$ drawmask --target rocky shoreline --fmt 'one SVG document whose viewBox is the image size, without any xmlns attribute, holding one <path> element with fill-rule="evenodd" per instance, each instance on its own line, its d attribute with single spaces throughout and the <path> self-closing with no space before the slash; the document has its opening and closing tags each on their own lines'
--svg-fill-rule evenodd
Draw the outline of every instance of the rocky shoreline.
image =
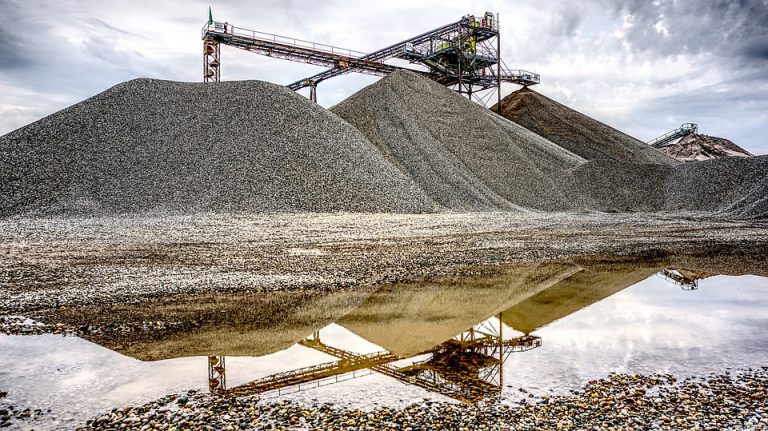
<svg viewBox="0 0 768 431">
<path fill-rule="evenodd" d="M 667 374 L 643 375 L 612 374 L 603 379 L 588 382 L 581 390 L 561 395 L 538 397 L 521 391 L 522 398 L 515 406 L 490 400 L 472 406 L 441 402 L 421 402 L 399 410 L 380 407 L 367 411 L 326 404 L 311 405 L 287 401 L 267 402 L 255 397 L 226 397 L 193 391 L 184 394 L 170 395 L 141 406 L 116 409 L 91 420 L 80 430 L 275 430 L 473 430 L 672 430 L 681 429 L 704 430 L 768 430 L 768 367 L 679 379 Z"/>
<path fill-rule="evenodd" d="M 22 408 L 13 403 L 7 398 L 8 394 L 7 392 L 0 390 L 0 429 L 9 429 L 13 426 L 18 427 L 21 423 L 29 421 L 44 415 L 47 413 L 40 409 Z"/>
</svg>

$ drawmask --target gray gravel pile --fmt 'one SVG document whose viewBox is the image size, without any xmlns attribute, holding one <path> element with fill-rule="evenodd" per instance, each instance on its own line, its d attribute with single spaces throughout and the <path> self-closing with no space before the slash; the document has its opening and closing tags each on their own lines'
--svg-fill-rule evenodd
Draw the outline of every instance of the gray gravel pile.
<svg viewBox="0 0 768 431">
<path fill-rule="evenodd" d="M 664 185 L 671 170 L 669 166 L 658 164 L 637 164 L 625 163 L 609 160 L 591 160 L 573 170 L 573 191 L 574 207 L 585 210 L 590 210 L 616 212 L 633 212 L 640 211 L 649 212 L 658 211 L 664 208 L 665 197 Z"/>
<path fill-rule="evenodd" d="M 586 161 L 582 158 L 468 100 L 447 88 L 411 72 L 397 72 L 363 89 L 330 110 L 356 127 L 396 165 L 434 200 L 449 210 L 502 210 L 520 207 L 548 210 L 562 210 L 570 208 L 571 198 L 568 194 L 568 171 Z"/>
<path fill-rule="evenodd" d="M 728 157 L 685 164 L 674 168 L 666 184 L 666 202 L 665 209 L 715 212 L 728 217 L 763 219 L 768 218 L 768 156 L 745 157 Z"/>
<path fill-rule="evenodd" d="M 82 102 L 0 137 L 0 217 L 24 213 L 103 214 L 155 211 L 167 212 L 324 212 L 347 211 L 378 212 L 420 212 L 433 210 L 435 206 L 411 181 L 381 155 L 358 131 L 326 110 L 282 86 L 256 81 L 245 81 L 208 84 L 139 79 L 125 82 Z"/>
<path fill-rule="evenodd" d="M 597 120 L 572 109 L 528 88 L 524 88 L 507 95 L 501 102 L 501 114 L 506 118 L 588 160 L 605 159 L 626 163 L 674 165 L 679 162 L 657 150 L 634 138 Z M 495 105 L 492 110 L 499 109 Z"/>
</svg>

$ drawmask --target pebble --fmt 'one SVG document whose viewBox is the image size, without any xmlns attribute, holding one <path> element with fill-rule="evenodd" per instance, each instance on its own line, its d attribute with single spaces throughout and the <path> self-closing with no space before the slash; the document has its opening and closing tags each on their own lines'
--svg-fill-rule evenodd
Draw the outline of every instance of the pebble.
<svg viewBox="0 0 768 431">
<path fill-rule="evenodd" d="M 731 374 L 718 374 L 701 377 L 691 377 L 680 380 L 668 374 L 640 375 L 612 374 L 605 378 L 592 381 L 575 393 L 547 396 L 546 402 L 521 404 L 514 406 L 500 403 L 498 399 L 489 399 L 473 405 L 460 405 L 442 402 L 419 402 L 400 409 L 379 406 L 367 411 L 326 403 L 305 404 L 286 400 L 266 401 L 254 396 L 226 397 L 199 392 L 167 396 L 142 406 L 119 409 L 88 422 L 81 430 L 104 429 L 105 422 L 110 422 L 112 428 L 124 430 L 235 430 L 341 430 L 352 431 L 375 430 L 531 430 L 549 429 L 568 430 L 665 430 L 688 429 L 710 430 L 729 429 L 765 429 L 768 424 L 768 367 Z M 156 417 L 155 422 L 147 424 L 132 418 Z M 179 408 L 165 408 L 173 404 Z M 187 402 L 179 403 L 186 396 Z"/>
</svg>

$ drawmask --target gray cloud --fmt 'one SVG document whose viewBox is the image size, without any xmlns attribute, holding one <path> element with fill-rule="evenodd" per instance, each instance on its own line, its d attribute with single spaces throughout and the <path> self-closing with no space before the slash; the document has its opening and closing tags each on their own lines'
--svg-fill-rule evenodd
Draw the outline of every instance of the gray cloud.
<svg viewBox="0 0 768 431">
<path fill-rule="evenodd" d="M 755 153 L 768 152 L 763 136 L 768 135 L 768 100 L 762 96 L 768 89 L 768 1 L 622 0 L 591 0 L 586 2 L 521 0 L 514 3 L 491 0 L 472 9 L 465 0 L 390 1 L 352 4 L 341 0 L 322 2 L 303 0 L 211 0 L 214 18 L 250 28 L 365 51 L 373 50 L 454 20 L 467 13 L 483 13 L 482 6 L 501 13 L 504 57 L 509 66 L 542 72 L 541 92 L 646 140 L 684 121 L 698 121 L 705 133 L 722 134 Z M 0 0 L 0 88 L 5 96 L 0 101 L 0 134 L 8 131 L 128 79 L 142 76 L 189 81 L 200 81 L 200 49 L 199 30 L 207 16 L 208 1 L 165 1 L 107 2 L 96 0 L 31 2 L 16 0 Z M 223 48 L 223 79 L 259 79 L 286 84 L 316 73 L 320 68 L 255 55 L 227 47 Z M 331 106 L 377 78 L 349 73 L 321 84 L 318 95 L 321 105 Z"/>
<path fill-rule="evenodd" d="M 626 37 L 635 49 L 657 55 L 699 54 L 705 52 L 731 58 L 738 57 L 748 61 L 755 60 L 762 62 L 768 60 L 765 55 L 766 43 L 768 36 L 768 0 L 729 0 L 689 1 L 661 0 L 653 2 L 644 0 L 633 0 L 615 1 L 611 0 L 605 4 L 611 7 L 617 16 L 629 16 L 631 25 L 626 29 Z"/>
</svg>

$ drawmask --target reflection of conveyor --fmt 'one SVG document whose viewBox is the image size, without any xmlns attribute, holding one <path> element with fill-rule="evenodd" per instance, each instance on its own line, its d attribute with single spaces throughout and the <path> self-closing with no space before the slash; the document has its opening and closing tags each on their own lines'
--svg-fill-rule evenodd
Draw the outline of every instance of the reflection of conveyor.
<svg viewBox="0 0 768 431">
<path fill-rule="evenodd" d="M 336 381 L 340 381 L 337 377 L 359 371 L 369 369 L 402 359 L 387 352 L 380 352 L 364 355 L 348 354 L 344 351 L 328 346 L 328 350 L 339 352 L 342 357 L 339 361 L 331 362 L 275 374 L 266 377 L 228 390 L 220 390 L 211 392 L 226 392 L 227 394 L 246 395 L 260 394 L 268 392 L 284 390 L 290 388 L 301 390 L 301 385 L 332 378 Z"/>
<path fill-rule="evenodd" d="M 467 403 L 472 403 L 501 392 L 503 377 L 503 364 L 512 352 L 529 350 L 541 346 L 541 338 L 529 335 L 504 340 L 502 332 L 503 325 L 498 317 L 486 321 L 441 344 L 411 357 L 429 354 L 430 358 L 399 367 L 393 363 L 408 358 L 395 355 L 387 351 L 368 354 L 361 354 L 331 346 L 320 340 L 318 332 L 298 343 L 340 359 L 336 361 L 276 374 L 227 390 L 224 384 L 212 381 L 211 391 L 234 395 L 248 395 L 295 392 L 311 387 L 321 386 L 347 380 L 374 372 L 393 378 L 406 384 L 414 386 Z"/>
<path fill-rule="evenodd" d="M 657 273 L 658 276 L 676 285 L 680 286 L 682 290 L 690 291 L 698 289 L 698 281 L 712 275 L 707 273 L 691 271 L 680 269 L 668 268 Z"/>
</svg>

